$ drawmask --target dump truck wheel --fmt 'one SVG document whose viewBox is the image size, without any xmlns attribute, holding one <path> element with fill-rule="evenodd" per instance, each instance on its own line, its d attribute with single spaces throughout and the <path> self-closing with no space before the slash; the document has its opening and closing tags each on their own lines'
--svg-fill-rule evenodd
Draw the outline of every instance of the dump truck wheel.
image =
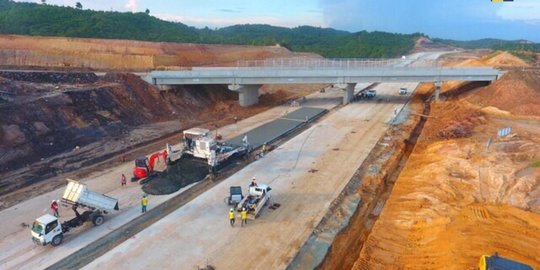
<svg viewBox="0 0 540 270">
<path fill-rule="evenodd" d="M 60 235 L 57 235 L 52 239 L 51 244 L 53 246 L 57 246 L 61 244 L 63 239 L 63 235 L 62 234 L 58 234 Z"/>
<path fill-rule="evenodd" d="M 92 221 L 95 226 L 100 226 L 104 221 L 104 217 L 101 215 L 95 215 L 92 220 Z"/>
</svg>

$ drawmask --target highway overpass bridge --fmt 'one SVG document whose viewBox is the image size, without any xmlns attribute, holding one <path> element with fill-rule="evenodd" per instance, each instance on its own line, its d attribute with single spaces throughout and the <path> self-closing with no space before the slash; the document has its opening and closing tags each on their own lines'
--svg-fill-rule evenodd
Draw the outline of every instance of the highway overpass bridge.
<svg viewBox="0 0 540 270">
<path fill-rule="evenodd" d="M 342 59 L 338 60 L 320 59 L 273 59 L 257 61 L 247 61 L 241 62 L 235 67 L 194 67 L 189 70 L 169 71 L 152 71 L 145 79 L 163 90 L 167 90 L 176 85 L 219 84 L 226 84 L 230 90 L 239 92 L 239 102 L 241 106 L 249 106 L 258 103 L 259 88 L 264 84 L 332 84 L 344 90 L 344 103 L 348 103 L 353 98 L 354 88 L 357 83 L 374 82 L 435 82 L 437 86 L 437 94 L 442 81 L 495 81 L 501 75 L 501 71 L 490 67 L 439 67 L 435 61 L 424 61 L 416 59 L 400 59 L 374 60 Z"/>
</svg>

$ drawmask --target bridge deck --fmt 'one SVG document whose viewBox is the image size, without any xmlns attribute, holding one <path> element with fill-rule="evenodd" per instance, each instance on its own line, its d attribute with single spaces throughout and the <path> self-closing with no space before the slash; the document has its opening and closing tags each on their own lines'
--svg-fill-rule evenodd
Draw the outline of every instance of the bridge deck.
<svg viewBox="0 0 540 270">
<path fill-rule="evenodd" d="M 501 72 L 497 69 L 485 67 L 473 68 L 407 67 L 344 68 L 324 69 L 319 69 L 315 67 L 307 68 L 281 69 L 260 67 L 256 68 L 226 67 L 218 68 L 196 68 L 186 71 L 154 71 L 149 74 L 149 81 L 157 85 L 200 84 L 244 84 L 248 85 L 273 84 L 331 83 L 389 82 L 425 82 L 454 80 L 463 81 L 492 81 L 497 79 Z"/>
</svg>

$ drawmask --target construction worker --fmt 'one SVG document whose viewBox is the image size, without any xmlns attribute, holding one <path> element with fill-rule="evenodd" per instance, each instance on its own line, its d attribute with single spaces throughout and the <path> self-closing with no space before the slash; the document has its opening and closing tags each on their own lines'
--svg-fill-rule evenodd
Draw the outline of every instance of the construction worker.
<svg viewBox="0 0 540 270">
<path fill-rule="evenodd" d="M 242 140 L 243 146 L 246 148 L 250 147 L 249 146 L 249 144 L 248 140 L 247 135 L 244 135 L 243 139 Z"/>
<path fill-rule="evenodd" d="M 123 174 L 122 173 L 121 180 L 121 186 L 126 186 L 126 176 Z"/>
<path fill-rule="evenodd" d="M 241 215 L 241 226 L 243 227 L 244 224 L 248 225 L 247 224 L 247 212 L 246 208 L 242 208 Z"/>
<path fill-rule="evenodd" d="M 59 206 L 57 200 L 52 200 L 51 206 L 50 207 L 52 211 L 54 216 L 57 217 L 59 216 L 59 211 L 58 213 Z"/>
<path fill-rule="evenodd" d="M 257 186 L 256 179 L 254 176 L 252 179 L 251 185 L 250 183 L 250 187 L 255 186 Z"/>
<path fill-rule="evenodd" d="M 230 223 L 231 226 L 234 227 L 235 221 L 234 210 L 235 209 L 231 208 L 228 214 Z"/>
<path fill-rule="evenodd" d="M 141 200 L 142 212 L 143 213 L 145 213 L 147 209 L 148 201 L 147 195 L 145 194 L 144 194 Z"/>
<path fill-rule="evenodd" d="M 265 142 L 262 146 L 261 153 L 261 157 L 265 157 L 263 156 L 265 155 L 267 150 L 266 148 L 266 144 Z"/>
</svg>

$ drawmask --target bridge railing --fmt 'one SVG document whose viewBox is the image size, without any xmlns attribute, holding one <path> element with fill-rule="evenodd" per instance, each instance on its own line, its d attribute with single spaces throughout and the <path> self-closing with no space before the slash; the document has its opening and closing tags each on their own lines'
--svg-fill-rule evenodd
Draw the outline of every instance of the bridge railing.
<svg viewBox="0 0 540 270">
<path fill-rule="evenodd" d="M 271 68 L 280 69 L 345 69 L 368 68 L 415 67 L 439 67 L 437 60 L 411 59 L 404 58 L 388 59 L 346 59 L 348 58 L 335 59 L 299 58 L 273 58 L 275 59 L 255 60 L 237 60 L 237 68 L 262 68 L 267 69 Z"/>
</svg>

